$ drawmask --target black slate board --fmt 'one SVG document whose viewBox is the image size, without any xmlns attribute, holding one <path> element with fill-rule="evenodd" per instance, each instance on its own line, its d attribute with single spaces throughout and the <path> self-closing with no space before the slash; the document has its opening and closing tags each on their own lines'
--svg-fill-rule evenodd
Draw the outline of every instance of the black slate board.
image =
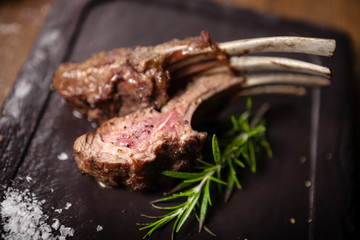
<svg viewBox="0 0 360 240">
<path fill-rule="evenodd" d="M 124 189 L 101 189 L 94 180 L 79 173 L 72 157 L 72 144 L 77 136 L 94 129 L 87 120 L 75 118 L 56 92 L 50 90 L 53 72 L 57 65 L 64 61 L 82 61 L 95 52 L 120 47 L 131 47 L 137 45 L 152 45 L 172 39 L 198 35 L 201 30 L 208 30 L 216 41 L 223 41 L 262 36 L 289 35 L 334 38 L 338 41 L 335 57 L 329 59 L 298 54 L 297 58 L 330 66 L 333 71 L 332 85 L 328 88 L 311 90 L 306 97 L 274 96 L 253 97 L 254 105 L 258 106 L 265 101 L 272 105 L 267 117 L 268 123 L 268 138 L 271 143 L 274 154 L 273 158 L 260 160 L 258 173 L 241 176 L 244 189 L 235 193 L 228 204 L 224 204 L 218 199 L 218 206 L 211 210 L 207 224 L 218 235 L 217 239 L 349 239 L 354 235 L 353 211 L 352 133 L 348 94 L 351 75 L 351 59 L 348 39 L 342 34 L 326 29 L 232 8 L 203 1 L 172 1 L 168 0 L 146 1 L 92 1 L 88 0 L 72 1 L 57 0 L 32 51 L 3 107 L 7 112 L 0 117 L 0 133 L 5 138 L 0 144 L 0 174 L 1 191 L 9 186 L 20 189 L 28 189 L 46 202 L 44 208 L 50 219 L 57 218 L 64 224 L 75 229 L 74 239 L 140 239 L 146 232 L 140 232 L 135 223 L 148 221 L 139 214 L 160 214 L 149 206 L 148 202 L 160 197 L 160 193 L 144 193 L 130 192 Z M 178 235 L 178 239 L 213 239 L 207 232 L 197 233 L 196 220 L 191 220 Z M 242 111 L 245 100 L 241 99 L 223 109 L 222 115 Z M 171 230 L 170 225 L 153 235 L 152 239 L 169 239 Z M 63 208 L 69 201 L 73 207 L 61 213 L 55 213 L 54 209 Z M 66 161 L 61 161 L 56 157 L 64 151 L 71 157 Z M 104 229 L 100 232 L 96 231 L 96 225 L 102 225 Z M 304 186 L 308 179 L 312 184 L 310 188 Z M 306 157 L 306 163 L 300 163 L 300 157 Z M 290 223 L 290 218 L 295 218 L 295 224 Z M 30 175 L 31 181 L 23 180 Z M 310 216 L 313 222 L 308 222 Z"/>
</svg>

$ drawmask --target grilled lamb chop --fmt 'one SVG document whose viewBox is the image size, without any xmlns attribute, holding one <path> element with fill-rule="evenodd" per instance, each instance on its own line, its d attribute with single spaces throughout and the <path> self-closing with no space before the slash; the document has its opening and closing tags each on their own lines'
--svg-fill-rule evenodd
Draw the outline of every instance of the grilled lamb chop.
<svg viewBox="0 0 360 240">
<path fill-rule="evenodd" d="M 185 86 L 189 77 L 219 65 L 231 65 L 232 69 L 241 72 L 261 68 L 261 70 L 285 70 L 298 71 L 327 77 L 331 74 L 328 68 L 300 61 L 284 58 L 252 57 L 242 57 L 245 53 L 262 52 L 298 52 L 328 56 L 332 56 L 335 45 L 334 40 L 294 37 L 278 37 L 247 39 L 221 43 L 215 43 L 210 37 L 208 33 L 203 31 L 199 37 L 182 40 L 174 40 L 152 47 L 138 47 L 133 50 L 124 48 L 99 53 L 82 63 L 61 64 L 55 73 L 54 84 L 61 96 L 77 111 L 95 121 L 100 122 L 115 116 L 123 116 L 140 109 L 150 106 L 158 110 L 181 88 Z M 232 57 L 239 54 L 241 57 Z"/>
<path fill-rule="evenodd" d="M 182 41 L 178 40 L 174 40 L 154 47 L 137 47 L 133 50 L 125 48 L 101 52 L 94 55 L 83 63 L 61 64 L 55 73 L 54 84 L 60 94 L 69 104 L 72 108 L 84 115 L 88 115 L 90 119 L 99 122 L 117 116 L 122 116 L 140 109 L 150 106 L 159 109 L 168 101 L 168 90 L 170 82 L 170 72 L 167 68 L 173 64 L 190 55 L 198 54 L 202 56 L 205 61 L 209 59 L 226 59 L 225 55 L 218 49 L 216 44 L 212 40 L 207 32 L 202 32 L 199 37 L 189 38 Z M 175 73 L 172 79 L 176 78 L 176 69 L 171 73 Z M 182 50 L 177 50 L 180 46 Z"/>
<path fill-rule="evenodd" d="M 219 74 L 201 77 L 189 86 L 185 92 L 169 101 L 159 112 L 153 107 L 142 109 L 123 117 L 114 118 L 105 122 L 95 133 L 91 132 L 81 136 L 74 143 L 74 156 L 80 170 L 85 174 L 93 176 L 99 181 L 108 186 L 115 186 L 124 185 L 134 190 L 146 190 L 165 185 L 166 182 L 160 172 L 166 169 L 176 171 L 188 169 L 196 158 L 200 157 L 203 143 L 207 136 L 206 132 L 198 132 L 192 129 L 191 124 L 192 115 L 201 102 L 221 91 L 240 84 L 244 79 L 235 77 L 231 74 Z"/>
<path fill-rule="evenodd" d="M 170 170 L 175 171 L 186 170 L 193 165 L 195 159 L 200 158 L 203 143 L 208 133 L 195 131 L 191 126 L 192 116 L 200 104 L 211 97 L 225 91 L 232 92 L 224 96 L 230 96 L 241 88 L 254 87 L 264 84 L 269 80 L 273 84 L 285 84 L 289 78 L 282 79 L 277 76 L 273 79 L 269 76 L 265 82 L 263 77 L 238 77 L 227 69 L 221 68 L 221 70 L 197 78 L 187 86 L 186 90 L 173 98 L 158 111 L 153 107 L 138 110 L 128 115 L 108 120 L 94 133 L 90 132 L 79 137 L 74 144 L 74 156 L 80 171 L 88 175 L 94 176 L 99 181 L 108 186 L 119 186 L 124 185 L 134 190 L 147 190 L 162 187 L 169 182 L 160 174 L 164 170 Z M 315 82 L 308 75 L 304 78 L 297 76 L 287 76 L 294 80 L 292 84 L 321 86 L 329 82 Z"/>
<path fill-rule="evenodd" d="M 87 107 L 83 112 L 91 114 L 96 111 L 102 113 L 133 112 L 127 115 L 111 119 L 105 122 L 95 133 L 91 132 L 81 136 L 74 142 L 74 156 L 80 170 L 108 186 L 117 186 L 124 185 L 135 190 L 146 190 L 161 187 L 167 182 L 161 174 L 161 170 L 183 170 L 190 167 L 196 158 L 200 157 L 202 146 L 207 134 L 195 131 L 191 126 L 192 115 L 202 102 L 221 92 L 241 90 L 239 95 L 266 93 L 270 92 L 303 94 L 305 89 L 287 85 L 314 86 L 325 86 L 330 84 L 329 80 L 330 72 L 328 68 L 296 60 L 284 58 L 252 57 L 241 58 L 227 56 L 247 52 L 262 52 L 273 51 L 300 52 L 328 56 L 333 54 L 336 43 L 332 40 L 286 37 L 264 38 L 213 44 L 207 33 L 202 33 L 201 37 L 196 40 L 175 41 L 155 47 L 145 48 L 138 48 L 133 51 L 127 50 L 118 50 L 122 60 L 113 57 L 111 61 L 108 56 L 116 52 L 104 53 L 104 59 L 97 55 L 79 67 L 75 66 L 73 71 L 67 72 L 58 70 L 57 74 L 69 81 L 62 88 L 69 97 L 69 101 Z M 186 88 L 174 92 L 174 96 L 166 104 L 166 89 L 170 81 L 177 82 L 196 73 L 193 81 L 187 84 Z M 238 71 L 259 70 L 283 70 L 302 73 L 300 74 L 269 74 L 239 75 Z M 155 79 L 159 83 L 165 80 L 165 84 L 157 98 L 150 97 L 161 88 L 150 86 L 148 93 L 143 86 Z M 101 101 L 108 103 L 110 110 L 95 105 L 101 96 L 105 96 Z M 139 88 L 131 88 L 135 77 Z M 114 85 L 107 84 L 107 80 L 115 78 Z M 103 80 L 97 85 L 96 76 Z M 131 103 L 136 106 L 129 110 Z"/>
</svg>

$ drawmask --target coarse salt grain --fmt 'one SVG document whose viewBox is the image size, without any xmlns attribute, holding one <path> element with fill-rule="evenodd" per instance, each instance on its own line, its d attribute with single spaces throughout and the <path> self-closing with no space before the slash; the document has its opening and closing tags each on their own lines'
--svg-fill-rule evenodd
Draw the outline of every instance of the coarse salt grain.
<svg viewBox="0 0 360 240">
<path fill-rule="evenodd" d="M 62 209 L 55 209 L 54 211 L 57 213 L 61 213 L 62 211 Z"/>
<path fill-rule="evenodd" d="M 42 239 L 46 240 L 51 239 L 66 239 L 66 237 L 74 235 L 74 229 L 61 225 L 60 230 L 60 236 L 56 236 L 52 229 L 58 230 L 60 223 L 56 218 L 51 226 L 47 224 L 48 215 L 43 212 L 42 206 L 45 202 L 45 200 L 39 201 L 34 194 L 27 189 L 23 191 L 9 187 L 7 191 L 4 191 L 4 199 L 0 205 L 0 212 L 2 225 L 1 238 L 5 240 L 19 239 Z"/>
<path fill-rule="evenodd" d="M 61 225 L 60 228 L 60 232 L 61 236 L 67 238 L 65 237 L 72 236 L 74 235 L 74 229 L 67 227 L 66 227 L 63 225 Z"/>
<path fill-rule="evenodd" d="M 54 230 L 58 230 L 60 225 L 60 223 L 58 219 L 54 218 L 53 220 L 54 222 L 51 226 Z"/>
<path fill-rule="evenodd" d="M 97 181 L 98 185 L 102 188 L 106 188 L 107 187 L 106 184 L 100 181 Z"/>
<path fill-rule="evenodd" d="M 63 161 L 68 160 L 68 156 L 65 152 L 63 152 L 61 153 L 56 157 L 60 160 Z"/>
<path fill-rule="evenodd" d="M 101 225 L 97 225 L 96 229 L 97 231 L 98 232 L 103 230 L 103 227 Z"/>
<path fill-rule="evenodd" d="M 68 210 L 72 205 L 72 204 L 67 202 L 65 208 L 63 209 Z"/>
<path fill-rule="evenodd" d="M 72 113 L 73 116 L 78 119 L 82 119 L 83 117 L 83 115 L 79 112 L 75 110 L 73 110 Z"/>
</svg>

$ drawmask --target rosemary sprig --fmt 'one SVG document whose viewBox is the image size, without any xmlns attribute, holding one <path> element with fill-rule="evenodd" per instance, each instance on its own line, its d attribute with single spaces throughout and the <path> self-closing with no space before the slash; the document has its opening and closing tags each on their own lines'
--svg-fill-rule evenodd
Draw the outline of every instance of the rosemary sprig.
<svg viewBox="0 0 360 240">
<path fill-rule="evenodd" d="M 256 171 L 256 151 L 265 150 L 270 158 L 272 154 L 269 144 L 265 137 L 266 128 L 265 121 L 261 118 L 267 109 L 267 106 L 263 106 L 255 115 L 251 114 L 251 99 L 247 99 L 247 109 L 244 113 L 237 117 L 231 116 L 232 127 L 221 140 L 221 146 L 215 134 L 212 136 L 212 162 L 202 159 L 198 159 L 200 172 L 184 172 L 164 171 L 163 175 L 184 180 L 170 192 L 168 196 L 151 202 L 152 206 L 157 209 L 170 211 L 162 216 L 144 216 L 157 219 L 156 221 L 149 223 L 142 224 L 141 230 L 148 230 L 144 238 L 151 235 L 155 231 L 175 219 L 172 231 L 171 239 L 174 238 L 175 233 L 179 232 L 183 225 L 193 212 L 199 223 L 199 232 L 203 229 L 214 235 L 204 224 L 209 206 L 212 206 L 210 194 L 211 190 L 211 184 L 215 182 L 222 193 L 222 186 L 225 185 L 224 200 L 227 202 L 235 187 L 239 189 L 242 187 L 238 179 L 239 170 L 245 168 L 245 162 L 253 173 Z M 158 204 L 163 202 L 176 201 L 184 200 L 181 203 L 168 206 L 161 206 Z M 226 177 L 222 176 L 226 174 Z"/>
</svg>

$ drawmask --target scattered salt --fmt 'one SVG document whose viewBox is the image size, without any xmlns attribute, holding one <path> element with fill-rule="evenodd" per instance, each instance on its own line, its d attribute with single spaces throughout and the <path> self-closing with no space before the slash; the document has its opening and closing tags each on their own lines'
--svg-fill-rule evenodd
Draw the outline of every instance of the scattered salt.
<svg viewBox="0 0 360 240">
<path fill-rule="evenodd" d="M 54 220 L 53 218 L 54 222 L 51 226 L 54 230 L 58 230 L 58 229 L 60 225 L 60 223 L 58 219 L 54 218 Z"/>
<path fill-rule="evenodd" d="M 104 228 L 100 225 L 99 224 L 96 228 L 97 232 L 104 230 L 102 229 Z"/>
<path fill-rule="evenodd" d="M 68 155 L 64 152 L 60 153 L 57 157 L 58 159 L 62 161 L 67 160 L 68 160 Z"/>
<path fill-rule="evenodd" d="M 26 181 L 28 182 L 32 181 L 32 178 L 30 176 L 26 176 Z"/>
<path fill-rule="evenodd" d="M 62 211 L 62 209 L 55 209 L 54 211 L 57 213 L 61 213 Z"/>
<path fill-rule="evenodd" d="M 74 234 L 74 229 L 67 227 L 66 227 L 63 225 L 61 225 L 60 228 L 60 232 L 61 236 L 65 237 L 65 238 L 69 236 L 73 236 Z"/>
<path fill-rule="evenodd" d="M 107 187 L 106 184 L 100 181 L 97 181 L 98 185 L 103 188 L 106 188 Z"/>
<path fill-rule="evenodd" d="M 61 225 L 60 230 L 60 236 L 56 236 L 52 229 L 58 230 L 60 223 L 58 219 L 53 219 L 54 223 L 50 226 L 47 222 L 49 216 L 43 212 L 42 206 L 45 202 L 45 200 L 38 200 L 35 194 L 31 193 L 28 189 L 22 191 L 9 187 L 4 193 L 4 199 L 0 205 L 1 224 L 3 229 L 0 232 L 0 238 L 5 240 L 16 239 L 42 239 L 46 240 L 51 239 L 66 239 L 66 237 L 74 235 L 74 229 Z"/>
<path fill-rule="evenodd" d="M 73 109 L 72 114 L 75 118 L 82 119 L 83 117 L 83 115 L 79 112 L 75 110 L 74 111 Z"/>
<path fill-rule="evenodd" d="M 72 204 L 67 202 L 65 208 L 63 209 L 68 210 L 72 205 Z"/>
</svg>

